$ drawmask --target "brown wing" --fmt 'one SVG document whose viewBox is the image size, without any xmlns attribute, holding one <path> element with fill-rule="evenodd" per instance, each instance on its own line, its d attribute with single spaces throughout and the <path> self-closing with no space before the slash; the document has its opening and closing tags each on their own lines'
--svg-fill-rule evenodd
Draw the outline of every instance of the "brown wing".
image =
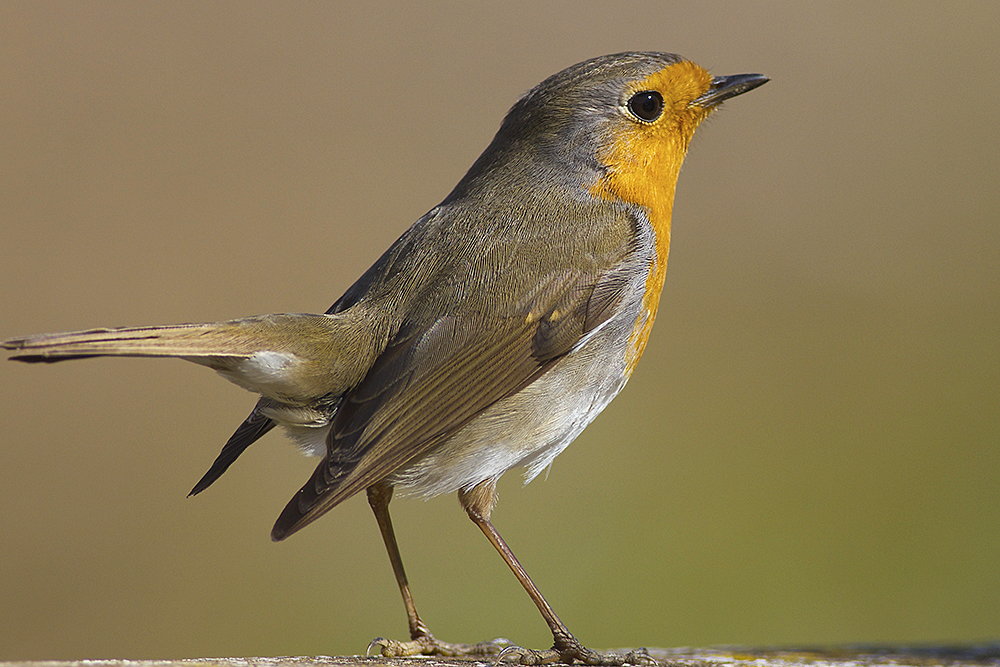
<svg viewBox="0 0 1000 667">
<path fill-rule="evenodd" d="M 346 395 L 333 422 L 327 457 L 281 514 L 271 534 L 278 541 L 308 524 L 349 497 L 375 483 L 439 443 L 493 403 L 522 389 L 548 370 L 552 364 L 613 315 L 637 272 L 646 268 L 622 263 L 598 275 L 570 271 L 547 277 L 526 302 L 502 318 L 485 315 L 443 316 L 429 325 L 405 322 L 361 383 Z"/>
</svg>

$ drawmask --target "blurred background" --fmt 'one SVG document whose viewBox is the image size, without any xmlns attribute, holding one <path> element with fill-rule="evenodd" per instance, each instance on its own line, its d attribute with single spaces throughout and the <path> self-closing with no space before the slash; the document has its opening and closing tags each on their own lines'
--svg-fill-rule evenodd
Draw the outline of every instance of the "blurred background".
<svg viewBox="0 0 1000 667">
<path fill-rule="evenodd" d="M 210 321 L 271 312 L 323 311 L 418 217 L 442 199 L 483 149 L 516 97 L 552 73 L 594 55 L 637 49 L 676 51 L 721 74 L 764 72 L 773 82 L 729 103 L 698 132 L 678 186 L 668 280 L 652 341 L 628 388 L 540 479 L 524 489 L 517 473 L 505 477 L 494 521 L 567 625 L 591 647 L 969 641 L 1000 636 L 1000 263 L 999 4 L 979 2 L 664 2 L 206 3 L 32 2 L 0 4 L 0 337 L 94 327 Z M 250 449 L 217 484 L 195 499 L 184 498 L 255 400 L 206 370 L 177 360 L 87 360 L 47 367 L 0 363 L 0 659 L 148 658 L 363 653 L 372 637 L 407 635 L 402 605 L 371 512 L 360 495 L 281 545 L 268 540 L 274 518 L 315 467 L 275 432 Z M 452 642 L 505 636 L 526 646 L 549 646 L 549 632 L 526 595 L 452 497 L 392 504 L 399 538 L 420 613 L 437 636 Z"/>
</svg>

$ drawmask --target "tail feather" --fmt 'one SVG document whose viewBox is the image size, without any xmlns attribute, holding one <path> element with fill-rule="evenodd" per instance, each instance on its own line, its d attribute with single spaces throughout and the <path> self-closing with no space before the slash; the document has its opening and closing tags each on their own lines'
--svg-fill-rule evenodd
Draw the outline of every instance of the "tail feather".
<svg viewBox="0 0 1000 667">
<path fill-rule="evenodd" d="M 246 358 L 261 352 L 286 352 L 304 358 L 314 357 L 317 346 L 324 344 L 328 346 L 342 330 L 342 324 L 335 316 L 306 314 L 275 314 L 214 323 L 104 329 L 36 335 L 0 341 L 0 347 L 23 352 L 10 359 L 28 362 L 50 362 L 84 357 L 103 356 L 170 357 L 195 358 L 199 357 Z"/>
<path fill-rule="evenodd" d="M 249 356 L 253 351 L 234 346 L 218 333 L 229 323 L 221 323 L 110 329 L 94 329 L 86 331 L 37 335 L 3 341 L 0 345 L 6 349 L 25 352 L 14 355 L 10 359 L 29 363 L 38 362 L 51 363 L 64 360 L 103 356 L 125 356 L 146 357 Z"/>
<path fill-rule="evenodd" d="M 0 346 L 16 352 L 10 359 L 25 362 L 50 362 L 101 356 L 140 357 L 177 357 L 212 368 L 234 383 L 283 403 L 305 405 L 328 395 L 338 395 L 360 379 L 369 360 L 362 354 L 344 354 L 343 350 L 358 350 L 359 344 L 372 343 L 375 335 L 373 328 L 338 315 L 275 314 L 216 323 L 91 330 L 76 332 L 37 335 L 3 341 Z"/>
<path fill-rule="evenodd" d="M 276 422 L 261 413 L 258 405 L 227 441 L 220 453 L 209 469 L 192 489 L 188 496 L 193 496 L 199 494 L 215 482 L 247 448 L 276 426 Z"/>
</svg>

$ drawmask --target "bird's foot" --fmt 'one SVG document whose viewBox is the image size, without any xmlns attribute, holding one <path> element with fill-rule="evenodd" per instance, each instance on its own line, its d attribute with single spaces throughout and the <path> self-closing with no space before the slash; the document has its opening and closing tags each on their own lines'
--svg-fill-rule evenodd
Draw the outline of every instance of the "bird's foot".
<svg viewBox="0 0 1000 667">
<path fill-rule="evenodd" d="M 381 656 L 389 658 L 407 657 L 420 655 L 429 656 L 452 657 L 476 657 L 501 656 L 505 650 L 513 646 L 509 639 L 500 638 L 476 644 L 454 644 L 441 641 L 433 637 L 429 632 L 408 641 L 400 641 L 382 638 L 375 638 L 368 647 L 368 655 L 376 648 Z"/>
<path fill-rule="evenodd" d="M 644 666 L 654 666 L 659 663 L 649 655 L 645 648 L 624 652 L 602 652 L 586 648 L 576 640 L 558 641 L 552 648 L 543 650 L 526 649 L 515 645 L 505 648 L 500 655 L 498 662 L 506 660 L 522 665 L 570 664 L 577 663 L 592 666 L 620 667 L 625 665 Z"/>
</svg>

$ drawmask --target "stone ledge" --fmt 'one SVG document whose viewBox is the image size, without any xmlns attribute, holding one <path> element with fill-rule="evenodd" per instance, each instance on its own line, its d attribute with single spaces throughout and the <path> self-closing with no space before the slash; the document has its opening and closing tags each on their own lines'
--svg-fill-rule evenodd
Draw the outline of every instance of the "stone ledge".
<svg viewBox="0 0 1000 667">
<path fill-rule="evenodd" d="M 851 646 L 828 648 L 770 648 L 736 647 L 649 649 L 649 654 L 666 667 L 938 667 L 960 667 L 964 665 L 979 667 L 1000 667 L 1000 641 L 966 645 L 876 646 Z M 16 661 L 0 662 L 0 667 L 395 667 L 470 667 L 474 665 L 492 666 L 494 662 L 471 659 L 447 659 L 428 657 L 389 659 L 378 657 L 346 656 L 207 658 L 175 660 L 102 660 L 48 661 Z"/>
</svg>

